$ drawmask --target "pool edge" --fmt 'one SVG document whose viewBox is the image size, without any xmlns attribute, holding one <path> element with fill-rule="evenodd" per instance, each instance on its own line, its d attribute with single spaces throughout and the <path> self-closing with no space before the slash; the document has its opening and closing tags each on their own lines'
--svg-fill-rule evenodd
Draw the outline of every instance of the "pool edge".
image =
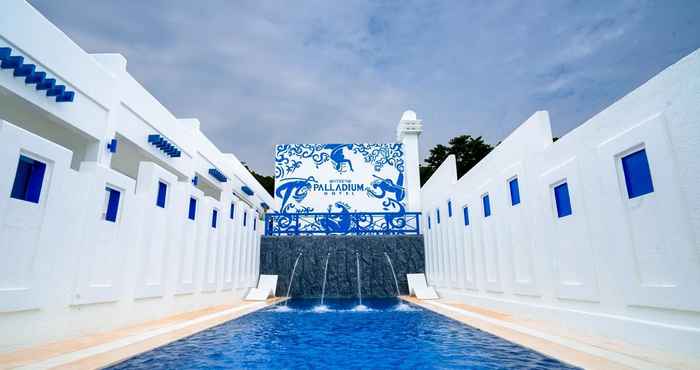
<svg viewBox="0 0 700 370">
<path fill-rule="evenodd" d="M 568 364 L 586 369 L 670 369 L 679 368 L 673 364 L 651 361 L 647 358 L 642 358 L 610 348 L 592 345 L 584 340 L 573 340 L 574 335 L 565 337 L 543 330 L 537 330 L 525 325 L 525 320 L 514 318 L 511 315 L 490 310 L 468 310 L 459 307 L 453 303 L 441 300 L 433 301 L 421 301 L 414 297 L 403 296 L 399 297 L 405 301 L 464 324 L 491 334 L 508 341 Z"/>
</svg>

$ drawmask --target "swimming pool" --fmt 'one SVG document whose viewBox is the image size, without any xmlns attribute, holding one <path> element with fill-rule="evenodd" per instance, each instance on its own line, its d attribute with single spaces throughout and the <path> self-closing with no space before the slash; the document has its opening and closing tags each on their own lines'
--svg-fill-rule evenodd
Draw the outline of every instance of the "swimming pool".
<svg viewBox="0 0 700 370">
<path fill-rule="evenodd" d="M 365 310 L 358 310 L 354 300 L 328 300 L 326 309 L 319 310 L 317 300 L 291 300 L 286 308 L 283 304 L 252 313 L 135 357 L 114 366 L 109 369 L 306 369 L 310 368 L 367 369 L 399 368 L 422 369 L 428 368 L 447 369 L 577 369 L 572 366 L 435 313 L 412 305 L 402 304 L 396 299 L 380 299 L 364 300 Z"/>
</svg>

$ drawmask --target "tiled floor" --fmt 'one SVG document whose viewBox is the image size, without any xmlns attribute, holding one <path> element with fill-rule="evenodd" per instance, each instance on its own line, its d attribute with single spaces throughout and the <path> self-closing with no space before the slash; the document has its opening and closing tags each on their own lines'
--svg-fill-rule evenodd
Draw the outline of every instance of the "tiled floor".
<svg viewBox="0 0 700 370">
<path fill-rule="evenodd" d="M 551 323 L 520 318 L 504 313 L 444 300 L 420 301 L 412 297 L 401 297 L 405 300 L 482 330 L 568 363 L 588 369 L 700 369 L 700 361 L 638 348 L 630 345 L 602 338 L 577 334 L 568 329 L 561 328 Z"/>
<path fill-rule="evenodd" d="M 280 299 L 272 299 L 265 302 L 244 302 L 234 305 L 221 305 L 140 324 L 109 332 L 49 344 L 0 355 L 0 369 L 69 369 L 73 370 L 102 368 L 214 326 L 276 303 Z"/>
</svg>

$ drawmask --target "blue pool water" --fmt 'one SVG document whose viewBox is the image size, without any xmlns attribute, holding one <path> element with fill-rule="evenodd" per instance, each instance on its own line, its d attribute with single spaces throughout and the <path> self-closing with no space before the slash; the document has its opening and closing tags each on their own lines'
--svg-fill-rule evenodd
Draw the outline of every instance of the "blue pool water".
<svg viewBox="0 0 700 370">
<path fill-rule="evenodd" d="M 283 306 L 274 306 L 228 322 L 115 365 L 111 369 L 385 369 L 397 368 L 416 369 L 577 369 L 561 362 L 437 314 L 412 305 L 400 305 L 397 299 L 364 300 L 368 311 L 358 311 L 353 309 L 357 302 L 350 300 L 329 300 L 326 313 L 314 308 L 319 300 L 291 300 L 286 310 Z"/>
</svg>

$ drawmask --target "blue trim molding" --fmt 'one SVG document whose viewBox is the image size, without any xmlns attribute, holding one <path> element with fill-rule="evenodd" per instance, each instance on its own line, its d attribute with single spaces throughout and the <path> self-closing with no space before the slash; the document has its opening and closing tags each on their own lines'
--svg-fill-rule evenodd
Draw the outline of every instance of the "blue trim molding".
<svg viewBox="0 0 700 370">
<path fill-rule="evenodd" d="M 25 84 L 29 85 L 36 84 L 36 90 L 41 91 L 46 90 L 47 97 L 55 97 L 55 102 L 73 102 L 75 98 L 75 92 L 66 89 L 65 85 L 57 85 L 55 79 L 49 78 L 46 72 L 37 70 L 37 65 L 29 63 L 24 64 L 24 56 L 12 56 L 12 49 L 8 47 L 0 47 L 0 69 L 13 69 L 13 77 L 24 77 Z"/>
<path fill-rule="evenodd" d="M 250 196 L 254 195 L 254 191 L 250 188 L 249 187 L 244 185 L 244 186 L 241 187 L 241 190 L 246 194 Z"/>
<path fill-rule="evenodd" d="M 115 138 L 114 138 L 107 144 L 107 148 L 110 153 L 117 153 L 118 144 L 118 140 Z"/>
<path fill-rule="evenodd" d="M 156 134 L 151 134 L 153 135 L 148 135 L 148 142 L 163 152 L 170 157 L 174 158 L 181 157 L 181 152 L 176 146 L 172 144 L 166 139 L 160 135 Z"/>
<path fill-rule="evenodd" d="M 216 168 L 212 168 L 208 170 L 208 173 L 217 180 L 222 183 L 227 181 L 227 177 L 221 172 L 217 169 Z"/>
</svg>

